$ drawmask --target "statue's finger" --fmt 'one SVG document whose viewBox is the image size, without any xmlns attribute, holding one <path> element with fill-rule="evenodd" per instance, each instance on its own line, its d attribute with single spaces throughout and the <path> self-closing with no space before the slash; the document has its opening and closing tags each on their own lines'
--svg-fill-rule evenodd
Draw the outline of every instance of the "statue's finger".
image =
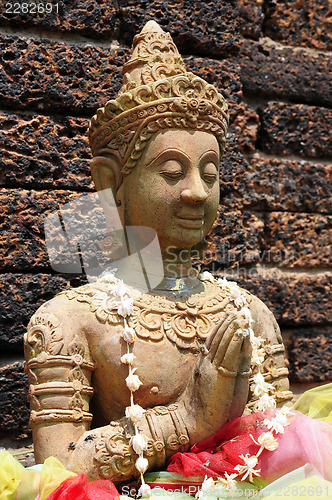
<svg viewBox="0 0 332 500">
<path fill-rule="evenodd" d="M 209 356 L 212 363 L 213 362 L 217 352 L 221 348 L 222 348 L 221 344 L 228 343 L 227 338 L 224 338 L 227 331 L 230 326 L 234 321 L 236 317 L 234 313 L 230 313 L 225 319 L 221 325 L 217 325 L 217 327 L 213 337 L 211 340 L 211 344 L 208 348 L 210 352 Z"/>
<path fill-rule="evenodd" d="M 240 375 L 244 376 L 251 375 L 251 364 L 252 350 L 252 346 L 250 340 L 250 336 L 245 336 L 243 342 L 241 349 L 239 363 L 238 371 Z"/>
<path fill-rule="evenodd" d="M 232 324 L 233 328 L 233 334 L 231 337 L 226 349 L 224 351 L 220 350 L 217 353 L 214 361 L 218 366 L 223 368 L 228 371 L 237 374 L 238 370 L 239 360 L 240 355 L 244 340 L 244 334 L 242 329 L 238 327 L 235 327 L 236 321 Z"/>
</svg>

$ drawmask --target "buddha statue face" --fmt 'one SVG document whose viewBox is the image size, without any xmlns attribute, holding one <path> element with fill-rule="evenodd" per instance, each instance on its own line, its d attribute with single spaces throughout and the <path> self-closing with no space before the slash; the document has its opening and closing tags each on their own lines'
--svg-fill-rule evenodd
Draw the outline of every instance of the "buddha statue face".
<svg viewBox="0 0 332 500">
<path fill-rule="evenodd" d="M 164 254 L 171 247 L 175 249 L 189 249 L 201 242 L 210 230 L 216 215 L 219 198 L 218 170 L 221 152 L 225 146 L 228 123 L 227 105 L 223 97 L 214 86 L 199 77 L 187 71 L 180 55 L 169 34 L 164 32 L 154 21 L 149 21 L 134 39 L 131 57 L 123 66 L 123 84 L 118 95 L 97 111 L 90 124 L 89 139 L 93 156 L 91 169 L 97 191 L 112 190 L 111 202 L 107 200 L 107 192 L 101 195 L 103 207 L 114 207 L 114 197 L 117 202 L 122 223 L 125 227 L 132 226 L 150 227 L 157 233 L 161 249 Z"/>
<path fill-rule="evenodd" d="M 145 226 L 154 229 L 157 233 L 162 252 L 172 247 L 177 249 L 190 248 L 200 242 L 210 230 L 216 216 L 219 199 L 219 178 L 218 173 L 220 158 L 219 145 L 214 135 L 203 131 L 196 131 L 169 129 L 155 134 L 150 140 L 143 154 L 130 174 L 125 176 L 116 196 L 117 200 L 120 204 L 119 209 L 121 218 L 125 226 Z"/>
</svg>

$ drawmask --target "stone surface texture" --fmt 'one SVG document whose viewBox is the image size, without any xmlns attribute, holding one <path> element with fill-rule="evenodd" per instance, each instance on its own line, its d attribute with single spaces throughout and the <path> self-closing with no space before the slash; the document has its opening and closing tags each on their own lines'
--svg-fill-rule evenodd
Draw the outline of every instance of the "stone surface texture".
<svg viewBox="0 0 332 500">
<path fill-rule="evenodd" d="M 265 33 L 273 39 L 278 40 L 284 43 L 296 46 L 310 47 L 319 50 L 331 50 L 332 39 L 331 34 L 331 27 L 332 23 L 331 14 L 331 5 L 329 0 L 289 0 L 278 2 L 272 0 L 268 0 L 266 3 L 265 28 Z"/>
<path fill-rule="evenodd" d="M 84 276 L 56 274 L 51 268 L 44 243 L 43 222 L 48 214 L 79 194 L 94 191 L 89 171 L 90 154 L 86 134 L 88 122 L 94 112 L 118 91 L 121 85 L 121 67 L 126 59 L 133 36 L 147 20 L 154 19 L 173 36 L 188 68 L 218 87 L 229 102 L 231 121 L 228 143 L 220 171 L 221 207 L 209 241 L 209 250 L 200 264 L 218 274 L 225 274 L 261 298 L 275 314 L 284 335 L 288 353 L 291 380 L 300 383 L 331 382 L 331 341 L 332 323 L 331 300 L 332 177 L 331 140 L 331 11 L 327 0 L 287 0 L 280 2 L 265 0 L 210 1 L 122 0 L 58 1 L 59 10 L 43 15 L 0 12 L 0 196 L 2 211 L 0 217 L 0 396 L 0 438 L 24 439 L 28 433 L 27 386 L 22 364 L 24 332 L 30 317 L 39 306 L 61 290 L 84 283 Z"/>
</svg>

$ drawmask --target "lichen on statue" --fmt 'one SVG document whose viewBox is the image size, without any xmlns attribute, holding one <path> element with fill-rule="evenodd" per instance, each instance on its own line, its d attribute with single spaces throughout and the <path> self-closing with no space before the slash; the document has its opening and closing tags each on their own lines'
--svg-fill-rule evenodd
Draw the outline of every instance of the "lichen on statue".
<svg viewBox="0 0 332 500">
<path fill-rule="evenodd" d="M 90 125 L 89 135 L 93 158 L 91 168 L 97 190 L 101 192 L 106 219 L 109 200 L 106 193 L 112 191 L 123 226 L 142 226 L 154 229 L 158 237 L 163 262 L 164 276 L 160 283 L 147 294 L 128 286 L 111 273 L 106 274 L 95 283 L 61 293 L 41 307 L 31 319 L 25 339 L 26 365 L 30 385 L 31 423 L 37 463 L 52 455 L 74 472 L 85 472 L 90 479 L 107 478 L 119 483 L 138 477 L 147 469 L 163 469 L 173 454 L 211 436 L 231 419 L 252 411 L 283 404 L 291 399 L 281 336 L 273 315 L 259 299 L 225 279 L 216 280 L 208 273 L 197 276 L 191 265 L 191 251 L 209 232 L 216 216 L 219 200 L 219 162 L 225 146 L 228 121 L 227 105 L 221 94 L 210 84 L 186 71 L 171 37 L 151 20 L 135 38 L 131 58 L 124 68 L 124 84 L 117 98 L 98 110 Z"/>
</svg>

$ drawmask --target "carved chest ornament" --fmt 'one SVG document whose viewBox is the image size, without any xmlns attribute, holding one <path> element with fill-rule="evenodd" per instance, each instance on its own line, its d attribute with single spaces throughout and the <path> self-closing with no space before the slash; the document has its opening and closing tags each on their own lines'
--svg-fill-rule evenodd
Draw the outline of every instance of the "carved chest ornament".
<svg viewBox="0 0 332 500">
<path fill-rule="evenodd" d="M 130 324 L 135 330 L 136 336 L 143 340 L 158 342 L 166 337 L 180 348 L 187 349 L 197 349 L 198 343 L 204 343 L 214 327 L 226 312 L 232 310 L 237 310 L 232 293 L 221 285 L 217 286 L 206 281 L 206 291 L 191 297 L 187 302 L 174 301 L 164 297 L 149 294 L 139 295 L 133 289 L 133 312 L 130 318 Z M 112 290 L 106 282 L 98 282 L 98 283 L 85 286 L 63 292 L 69 300 L 75 299 L 80 302 L 85 302 L 90 305 L 90 309 L 101 323 L 108 323 L 112 325 L 121 324 L 121 319 L 117 313 L 117 309 Z M 243 300 L 247 300 L 248 294 L 243 291 Z"/>
</svg>

